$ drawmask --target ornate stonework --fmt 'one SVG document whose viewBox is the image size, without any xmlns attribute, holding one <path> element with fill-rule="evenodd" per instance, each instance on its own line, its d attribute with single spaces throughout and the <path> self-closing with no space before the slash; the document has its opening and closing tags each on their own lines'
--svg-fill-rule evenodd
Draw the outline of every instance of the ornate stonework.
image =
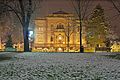
<svg viewBox="0 0 120 80">
<path fill-rule="evenodd" d="M 69 48 L 71 50 L 77 50 L 75 51 L 79 50 L 80 39 L 79 36 L 80 36 L 79 33 L 79 21 L 75 18 L 73 14 L 71 14 L 61 11 L 57 11 L 59 12 L 54 12 L 54 13 L 49 15 L 43 19 L 37 19 L 35 20 L 34 41 L 34 48 L 33 50 L 45 49 L 51 51 L 52 51 L 52 50 L 56 52 L 56 51 L 60 52 L 65 51 Z M 85 28 L 83 25 L 83 43 L 84 47 L 86 45 L 85 36 Z"/>
</svg>

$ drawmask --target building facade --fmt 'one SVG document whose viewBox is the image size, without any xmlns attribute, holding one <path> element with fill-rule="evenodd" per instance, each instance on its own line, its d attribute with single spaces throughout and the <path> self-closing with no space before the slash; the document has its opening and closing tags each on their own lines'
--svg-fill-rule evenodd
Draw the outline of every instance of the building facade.
<svg viewBox="0 0 120 80">
<path fill-rule="evenodd" d="M 60 52 L 75 51 L 79 51 L 80 43 L 80 38 L 79 31 L 80 29 L 79 24 L 79 20 L 75 19 L 74 15 L 72 14 L 61 11 L 60 11 L 53 13 L 45 17 L 46 18 L 36 19 L 35 22 L 34 37 L 34 41 L 32 47 L 33 45 L 33 51 L 41 51 L 46 52 L 44 51 L 48 52 L 46 51 L 53 52 Z M 83 25 L 83 37 L 82 41 L 84 46 L 86 46 L 85 33 L 85 28 Z"/>
</svg>

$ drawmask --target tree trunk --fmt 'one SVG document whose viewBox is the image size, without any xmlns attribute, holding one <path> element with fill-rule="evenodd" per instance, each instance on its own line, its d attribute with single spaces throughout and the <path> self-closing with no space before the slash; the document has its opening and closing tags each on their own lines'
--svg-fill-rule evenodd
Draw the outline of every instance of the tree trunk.
<svg viewBox="0 0 120 80">
<path fill-rule="evenodd" d="M 20 6 L 21 10 L 22 15 L 21 13 L 22 21 L 23 30 L 24 44 L 24 52 L 29 52 L 29 30 L 28 29 L 30 21 L 31 16 L 32 12 L 31 14 L 32 10 L 31 7 L 32 9 L 32 1 L 30 0 L 28 0 L 29 4 L 29 7 L 27 12 L 25 11 L 25 7 L 23 3 L 23 0 L 19 0 L 19 1 Z"/>
<path fill-rule="evenodd" d="M 24 52 L 29 52 L 29 40 L 28 37 L 29 39 L 28 35 L 29 31 L 28 29 L 28 25 L 24 25 L 23 30 L 24 43 Z"/>
<path fill-rule="evenodd" d="M 80 18 L 80 52 L 83 53 L 84 51 L 83 52 L 82 40 L 82 23 Z"/>
<path fill-rule="evenodd" d="M 24 15 L 23 20 L 24 18 L 23 22 L 24 20 L 23 24 L 24 22 L 23 26 L 23 30 L 24 42 L 24 52 L 29 52 L 30 51 L 29 48 L 29 33 L 28 26 L 29 28 L 30 19 L 31 15 L 28 13 L 26 17 Z"/>
<path fill-rule="evenodd" d="M 68 47 L 67 52 L 69 52 L 69 40 L 70 42 L 69 37 L 68 35 L 67 40 L 68 44 L 67 42 L 67 49 Z"/>
<path fill-rule="evenodd" d="M 68 47 L 67 52 L 69 52 L 69 44 L 70 38 L 70 34 L 69 30 L 71 30 L 69 28 L 70 26 L 68 22 L 68 34 L 67 39 L 68 37 L 67 42 L 68 42 L 67 47 Z"/>
<path fill-rule="evenodd" d="M 82 12 L 81 8 L 80 1 L 78 3 L 79 9 L 79 13 L 78 13 L 80 24 L 79 22 L 80 28 L 80 52 L 83 53 L 83 49 L 82 40 L 82 15 L 81 10 Z"/>
</svg>

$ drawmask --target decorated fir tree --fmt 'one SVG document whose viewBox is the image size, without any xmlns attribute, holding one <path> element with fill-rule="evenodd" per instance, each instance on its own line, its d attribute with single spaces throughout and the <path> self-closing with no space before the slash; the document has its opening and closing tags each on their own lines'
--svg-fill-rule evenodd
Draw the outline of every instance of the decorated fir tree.
<svg viewBox="0 0 120 80">
<path fill-rule="evenodd" d="M 106 40 L 107 36 L 109 32 L 109 26 L 107 22 L 106 21 L 108 20 L 105 19 L 104 10 L 104 8 L 103 10 L 100 4 L 98 4 L 95 8 L 88 22 L 87 31 L 87 40 L 88 44 L 89 44 L 93 47 L 95 47 L 99 45 L 100 46 L 104 46 L 105 44 L 104 43 Z"/>
<path fill-rule="evenodd" d="M 9 47 L 13 48 L 12 38 L 11 35 L 8 35 L 8 39 L 5 46 L 6 48 Z"/>
</svg>

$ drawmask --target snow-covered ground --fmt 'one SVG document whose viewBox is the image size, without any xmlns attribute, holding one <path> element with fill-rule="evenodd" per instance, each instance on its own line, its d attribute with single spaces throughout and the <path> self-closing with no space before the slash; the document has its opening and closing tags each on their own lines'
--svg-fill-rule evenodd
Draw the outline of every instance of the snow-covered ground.
<svg viewBox="0 0 120 80">
<path fill-rule="evenodd" d="M 120 60 L 112 59 L 103 56 L 101 55 L 105 54 L 107 55 L 108 53 L 70 53 L 20 53 L 16 55 L 15 55 L 9 60 L 0 61 L 0 80 L 120 80 Z"/>
</svg>

